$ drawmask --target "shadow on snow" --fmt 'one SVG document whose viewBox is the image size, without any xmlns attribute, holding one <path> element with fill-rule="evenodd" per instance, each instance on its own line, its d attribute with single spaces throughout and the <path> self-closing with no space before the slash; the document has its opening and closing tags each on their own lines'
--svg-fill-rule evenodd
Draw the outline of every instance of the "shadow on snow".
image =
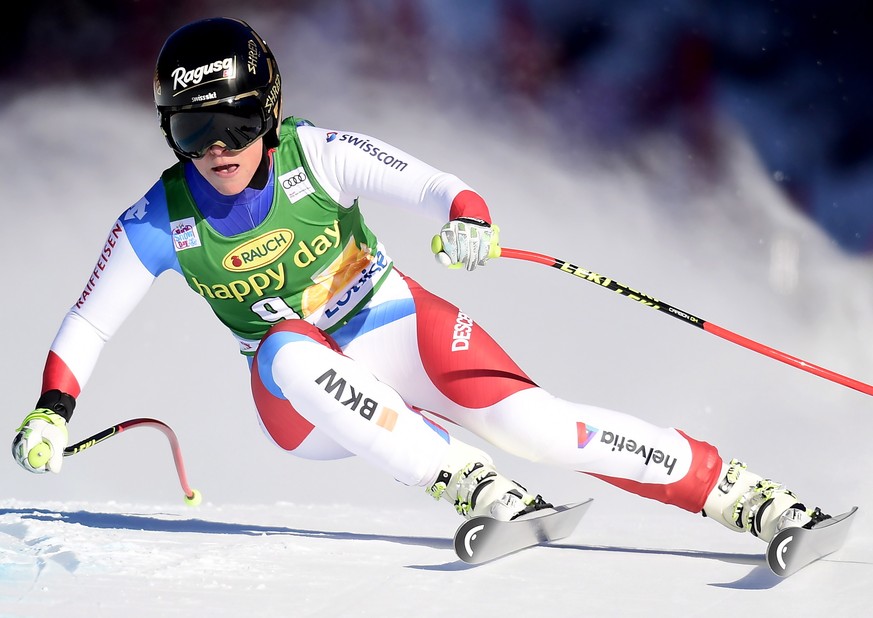
<svg viewBox="0 0 873 618">
<path fill-rule="evenodd" d="M 451 549 L 453 544 L 451 538 L 377 534 L 306 529 L 256 524 L 246 524 L 194 519 L 166 519 L 150 515 L 80 511 L 67 512 L 43 509 L 0 509 L 0 515 L 18 515 L 22 520 L 49 521 L 59 521 L 99 529 L 122 529 L 153 532 L 242 535 L 255 536 L 285 535 L 298 537 L 361 541 L 378 541 L 443 549 Z M 656 555 L 711 560 L 754 566 L 753 570 L 735 583 L 710 584 L 717 587 L 740 589 L 769 589 L 782 581 L 766 568 L 764 556 L 759 553 L 724 553 L 690 550 L 680 550 L 552 543 L 545 548 L 589 552 L 623 553 L 637 555 Z M 408 565 L 409 568 L 440 571 L 456 571 L 482 567 L 488 565 L 469 565 L 457 560 L 449 563 L 434 565 Z"/>
<path fill-rule="evenodd" d="M 68 512 L 42 509 L 17 509 L 0 509 L 0 515 L 18 515 L 23 520 L 48 521 L 59 521 L 99 529 L 123 529 L 136 531 L 241 535 L 258 536 L 281 535 L 342 540 L 381 541 L 410 545 L 419 545 L 441 549 L 453 547 L 450 538 L 422 537 L 299 529 L 279 526 L 233 523 L 195 519 L 164 519 L 156 516 L 115 513 L 97 513 L 85 511 Z"/>
</svg>

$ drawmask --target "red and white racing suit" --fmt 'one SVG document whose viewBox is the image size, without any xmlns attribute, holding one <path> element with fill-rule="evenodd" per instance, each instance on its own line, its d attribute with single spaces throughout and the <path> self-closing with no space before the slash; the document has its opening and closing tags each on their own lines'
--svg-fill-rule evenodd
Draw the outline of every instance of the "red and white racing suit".
<svg viewBox="0 0 873 618">
<path fill-rule="evenodd" d="M 673 428 L 661 428 L 624 413 L 559 399 L 539 387 L 472 318 L 394 269 L 389 269 L 368 303 L 328 335 L 318 320 L 290 319 L 276 323 L 259 342 L 255 356 L 249 356 L 253 394 L 264 429 L 278 446 L 303 458 L 324 459 L 359 455 L 406 485 L 432 485 L 448 454 L 452 424 L 464 427 L 495 446 L 521 457 L 593 475 L 631 492 L 698 513 L 715 484 L 724 463 L 714 447 Z M 114 224 L 82 294 L 64 320 L 51 348 L 44 374 L 43 391 L 56 388 L 77 397 L 90 376 L 102 348 L 149 289 L 154 279 L 166 271 L 181 272 L 171 232 L 164 187 L 159 180 L 138 203 L 126 210 Z M 302 125 L 297 131 L 309 172 L 341 208 L 348 208 L 360 197 L 446 220 L 464 215 L 491 221 L 485 202 L 457 177 L 435 169 L 395 147 L 368 136 L 326 130 Z M 269 209 L 274 179 L 261 191 L 249 188 L 232 202 L 206 187 L 191 187 L 203 213 L 252 212 Z M 258 223 L 227 222 L 223 225 L 252 227 Z"/>
</svg>

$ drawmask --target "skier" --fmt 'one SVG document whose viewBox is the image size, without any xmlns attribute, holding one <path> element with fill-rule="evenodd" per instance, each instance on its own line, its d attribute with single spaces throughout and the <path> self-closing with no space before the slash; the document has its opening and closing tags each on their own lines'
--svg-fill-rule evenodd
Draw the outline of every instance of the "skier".
<svg viewBox="0 0 873 618">
<path fill-rule="evenodd" d="M 449 501 L 466 518 L 486 514 L 505 520 L 552 505 L 496 470 L 491 456 L 453 436 L 437 422 L 464 427 L 495 446 L 522 457 L 587 473 L 635 494 L 707 516 L 735 531 L 749 531 L 767 541 L 783 526 L 807 526 L 827 516 L 806 507 L 785 486 L 759 476 L 737 460 L 724 460 L 714 447 L 673 428 L 660 428 L 620 412 L 558 399 L 537 386 L 472 318 L 401 273 L 361 216 L 359 197 L 437 217 L 444 221 L 434 248 L 440 264 L 473 270 L 486 264 L 499 239 L 485 200 L 457 176 L 437 170 L 392 145 L 358 132 L 322 129 L 294 116 L 281 120 L 282 84 L 276 60 L 264 41 L 244 21 L 216 17 L 187 24 L 168 37 L 157 59 L 153 93 L 162 132 L 178 160 L 114 225 L 82 293 L 63 320 L 45 364 L 41 397 L 18 429 L 12 445 L 13 456 L 24 469 L 35 473 L 60 472 L 73 410 L 104 345 L 147 292 L 156 277 L 171 270 L 181 274 L 235 337 L 250 369 L 252 393 L 263 429 L 280 448 L 307 459 L 336 459 L 356 454 L 408 486 L 422 486 L 432 497 Z"/>
</svg>

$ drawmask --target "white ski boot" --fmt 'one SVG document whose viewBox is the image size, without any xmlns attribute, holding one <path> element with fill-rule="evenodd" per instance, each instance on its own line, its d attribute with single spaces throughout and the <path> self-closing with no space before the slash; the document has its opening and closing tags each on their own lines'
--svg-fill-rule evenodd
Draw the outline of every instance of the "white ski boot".
<svg viewBox="0 0 873 618">
<path fill-rule="evenodd" d="M 778 531 L 788 527 L 809 527 L 829 517 L 818 508 L 808 509 L 797 499 L 796 495 L 779 483 L 761 477 L 748 471 L 745 464 L 735 459 L 724 465 L 720 481 L 708 496 L 703 508 L 703 515 L 712 518 L 728 528 L 740 532 L 748 531 L 768 543 Z"/>
<path fill-rule="evenodd" d="M 486 515 L 506 522 L 529 512 L 553 506 L 543 500 L 541 496 L 531 494 L 522 486 L 497 472 L 490 458 L 485 453 L 453 439 L 451 456 L 455 459 L 455 464 L 449 463 L 437 476 L 436 481 L 425 491 L 437 500 L 443 498 L 453 503 L 457 512 L 467 519 L 482 515 Z M 457 462 L 459 456 L 470 463 L 461 464 L 459 468 Z"/>
</svg>

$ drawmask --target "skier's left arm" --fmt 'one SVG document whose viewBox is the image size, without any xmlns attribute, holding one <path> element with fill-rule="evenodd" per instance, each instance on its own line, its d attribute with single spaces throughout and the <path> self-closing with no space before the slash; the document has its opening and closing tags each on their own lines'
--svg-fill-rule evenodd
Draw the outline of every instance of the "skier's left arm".
<svg viewBox="0 0 873 618">
<path fill-rule="evenodd" d="M 342 205 L 351 206 L 358 197 L 374 199 L 386 204 L 407 208 L 446 222 L 440 232 L 441 246 L 436 258 L 443 264 L 463 266 L 470 270 L 485 264 L 497 240 L 496 228 L 492 228 L 491 216 L 485 200 L 468 185 L 456 176 L 439 170 L 396 147 L 375 138 L 359 133 L 331 131 L 315 127 L 299 127 L 298 132 L 311 167 L 325 190 Z"/>
</svg>

